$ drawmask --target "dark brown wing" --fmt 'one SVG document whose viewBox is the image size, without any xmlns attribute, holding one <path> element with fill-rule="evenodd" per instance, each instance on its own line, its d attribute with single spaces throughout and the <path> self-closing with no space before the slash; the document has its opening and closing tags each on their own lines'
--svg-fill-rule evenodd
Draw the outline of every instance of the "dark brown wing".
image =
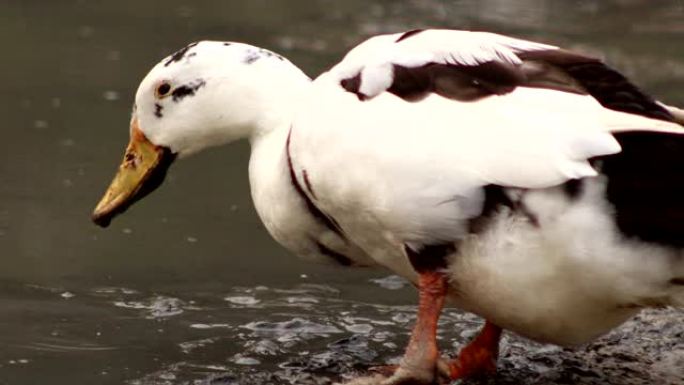
<svg viewBox="0 0 684 385">
<path fill-rule="evenodd" d="M 667 121 L 674 121 L 674 117 L 653 99 L 632 83 L 623 75 L 598 59 L 581 55 L 561 49 L 525 52 L 518 55 L 524 62 L 520 69 L 526 74 L 527 84 L 521 84 L 527 86 L 559 89 L 565 91 L 564 87 L 588 93 L 606 108 Z"/>
<path fill-rule="evenodd" d="M 525 74 L 513 65 L 501 62 L 491 61 L 474 66 L 431 63 L 418 67 L 407 67 L 393 64 L 393 81 L 387 91 L 409 101 L 420 100 L 432 92 L 448 98 L 461 101 L 472 101 L 488 96 L 509 93 L 525 82 Z M 357 95 L 360 100 L 366 100 L 366 96 L 359 92 L 361 80 L 359 73 L 356 76 L 342 80 L 340 84 L 344 89 Z"/>
<path fill-rule="evenodd" d="M 666 121 L 674 122 L 675 118 L 670 112 L 628 80 L 625 76 L 605 64 L 601 60 L 560 49 L 524 51 L 517 54 L 523 63 L 518 65 L 497 61 L 489 61 L 475 65 L 432 63 L 417 67 L 407 67 L 393 64 L 393 81 L 387 91 L 409 101 L 417 101 L 432 93 L 460 101 L 472 101 L 492 95 L 501 95 L 511 92 L 517 87 L 549 88 L 560 91 L 590 95 L 606 108 Z M 344 79 L 340 83 L 344 89 L 357 95 L 361 101 L 368 98 L 360 92 L 361 79 L 360 72 L 354 76 Z"/>
</svg>

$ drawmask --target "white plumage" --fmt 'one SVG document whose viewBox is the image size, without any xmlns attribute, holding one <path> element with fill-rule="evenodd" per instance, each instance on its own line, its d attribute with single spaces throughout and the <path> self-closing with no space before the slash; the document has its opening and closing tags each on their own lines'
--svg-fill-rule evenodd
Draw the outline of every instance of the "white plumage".
<svg viewBox="0 0 684 385">
<path fill-rule="evenodd" d="M 202 42 L 164 60 L 149 73 L 139 88 L 133 119 L 152 143 L 182 155 L 247 136 L 253 145 L 249 171 L 253 198 L 260 217 L 273 237 L 296 254 L 311 259 L 345 261 L 361 265 L 381 265 L 417 283 L 419 277 L 405 250 L 443 243 L 454 243 L 456 251 L 448 256 L 449 297 L 454 305 L 476 313 L 505 328 L 534 339 L 565 345 L 584 343 L 603 334 L 647 306 L 684 305 L 684 257 L 678 242 L 621 221 L 625 204 L 617 202 L 610 175 L 601 166 L 623 152 L 617 134 L 634 131 L 644 135 L 661 135 L 672 143 L 683 143 L 680 111 L 655 102 L 625 81 L 622 91 L 629 99 L 624 102 L 602 83 L 592 84 L 592 71 L 620 80 L 621 76 L 594 59 L 577 56 L 553 46 L 482 32 L 428 30 L 374 37 L 351 50 L 341 62 L 312 82 L 289 62 L 272 53 L 237 43 Z M 161 81 L 178 88 L 199 78 L 203 86 L 180 98 L 156 98 L 154 91 Z M 487 186 L 497 186 L 504 201 L 491 210 Z M 575 180 L 582 184 L 579 192 L 568 193 L 565 185 Z M 672 170 L 675 180 L 662 182 L 684 184 L 684 176 Z M 486 227 L 475 229 L 472 221 L 486 218 Z M 580 73 L 575 62 L 591 69 Z M 482 74 L 492 68 L 495 75 Z"/>
<path fill-rule="evenodd" d="M 587 160 L 621 151 L 611 132 L 642 129 L 683 134 L 680 125 L 604 108 L 591 96 L 540 88 L 520 87 L 505 95 L 493 95 L 476 102 L 459 102 L 433 94 L 413 104 L 387 92 L 364 102 L 338 86 L 338 82 L 353 72 L 348 68 L 380 68 L 378 57 L 410 52 L 415 59 L 437 42 L 442 51 L 423 53 L 424 60 L 395 59 L 387 62 L 420 65 L 446 57 L 456 57 L 461 64 L 471 65 L 491 60 L 504 60 L 512 64 L 521 62 L 514 53 L 526 49 L 556 49 L 551 46 L 534 44 L 490 34 L 455 32 L 458 49 L 469 51 L 453 56 L 443 49 L 451 31 L 427 31 L 405 41 L 414 43 L 407 50 L 395 42 L 399 35 L 375 37 L 351 51 L 342 62 L 314 81 L 314 91 L 293 126 L 292 155 L 314 184 L 320 207 L 338 220 L 352 240 L 382 265 L 414 280 L 416 275 L 399 246 L 403 244 L 427 244 L 446 241 L 463 241 L 451 267 L 451 277 L 459 291 L 453 297 L 460 306 L 496 321 L 502 326 L 535 339 L 567 345 L 585 343 L 623 322 L 652 298 L 664 298 L 662 305 L 682 302 L 682 288 L 671 285 L 666 296 L 661 287 L 673 277 L 684 275 L 684 260 L 664 248 L 625 241 L 616 229 L 610 207 L 600 198 L 606 187 Z M 503 216 L 489 231 L 477 237 L 467 235 L 467 220 L 480 214 L 483 202 L 482 187 L 491 184 L 524 189 L 539 189 L 526 197 L 528 209 L 539 218 L 541 231 L 524 218 Z M 589 177 L 593 192 L 579 201 L 569 203 L 557 186 L 569 180 Z M 371 97 L 379 87 L 364 88 L 364 81 L 372 82 L 370 75 L 361 77 L 361 92 Z M 362 53 L 369 56 L 366 67 L 360 66 Z"/>
</svg>

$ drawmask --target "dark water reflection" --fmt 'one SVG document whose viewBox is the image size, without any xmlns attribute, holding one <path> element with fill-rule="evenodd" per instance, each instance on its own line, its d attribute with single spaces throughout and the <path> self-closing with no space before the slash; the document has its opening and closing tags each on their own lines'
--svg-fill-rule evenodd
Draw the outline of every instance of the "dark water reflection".
<svg viewBox="0 0 684 385">
<path fill-rule="evenodd" d="M 246 179 L 247 145 L 241 142 L 176 164 L 165 186 L 103 232 L 89 223 L 88 214 L 106 186 L 126 143 L 129 109 L 137 83 L 156 60 L 188 42 L 200 39 L 241 40 L 279 51 L 312 75 L 330 66 L 351 46 L 370 34 L 429 26 L 492 30 L 553 42 L 602 55 L 659 98 L 674 104 L 684 104 L 684 4 L 680 1 L 546 1 L 542 0 L 384 1 L 152 1 L 10 0 L 0 3 L 0 42 L 2 46 L 0 103 L 3 107 L 0 179 L 0 384 L 136 383 L 141 384 L 214 383 L 286 383 L 296 377 L 300 383 L 326 383 L 337 375 L 398 356 L 409 329 L 413 299 L 411 289 L 388 290 L 368 281 L 383 272 L 342 272 L 338 269 L 309 265 L 289 256 L 268 237 L 252 210 Z M 444 320 L 444 345 L 462 343 L 475 328 L 475 318 L 452 312 Z M 658 349 L 649 345 L 637 354 L 659 370 L 644 377 L 645 381 L 684 367 L 679 360 L 665 365 Z M 553 351 L 547 355 L 568 361 L 556 375 L 585 383 L 590 376 L 574 375 L 573 358 Z M 682 343 L 668 347 L 672 354 L 684 356 Z M 682 316 L 669 312 L 656 323 Z M 526 373 L 522 364 L 509 373 Z"/>
</svg>

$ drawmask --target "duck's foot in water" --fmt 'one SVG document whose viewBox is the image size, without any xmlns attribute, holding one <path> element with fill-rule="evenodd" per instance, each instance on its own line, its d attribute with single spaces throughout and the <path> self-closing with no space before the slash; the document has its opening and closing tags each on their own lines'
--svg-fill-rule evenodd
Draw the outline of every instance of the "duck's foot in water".
<svg viewBox="0 0 684 385">
<path fill-rule="evenodd" d="M 445 383 L 449 377 L 449 366 L 440 360 L 436 339 L 437 322 L 444 303 L 447 287 L 447 278 L 443 273 L 434 271 L 424 271 L 419 274 L 418 286 L 419 292 L 419 302 L 417 320 L 409 343 L 400 365 L 388 376 L 376 384 L 387 385 L 428 385 Z M 393 368 L 389 367 L 384 373 L 391 372 Z"/>
<path fill-rule="evenodd" d="M 450 368 L 448 362 L 440 359 L 435 368 L 427 369 L 409 368 L 405 366 L 391 365 L 371 368 L 372 372 L 378 373 L 370 376 L 356 378 L 342 385 L 445 385 L 450 383 Z"/>
<path fill-rule="evenodd" d="M 446 384 L 455 380 L 484 377 L 494 375 L 496 371 L 496 366 L 502 329 L 496 325 L 487 321 L 476 338 L 461 350 L 458 357 L 448 362 L 442 359 L 433 358 L 431 353 L 427 357 L 422 355 L 405 355 L 401 365 L 390 365 L 371 368 L 377 375 L 355 379 L 355 380 L 344 385 L 421 385 Z"/>
<path fill-rule="evenodd" d="M 477 337 L 461 350 L 457 358 L 453 360 L 449 363 L 450 378 L 454 380 L 468 378 L 488 376 L 495 374 L 496 370 L 496 363 L 498 356 L 499 346 L 502 330 L 501 328 L 487 321 Z"/>
<path fill-rule="evenodd" d="M 450 372 L 449 365 L 444 361 L 438 360 L 435 367 L 431 368 L 413 368 L 405 366 L 401 366 L 394 372 L 392 376 L 381 382 L 380 385 L 439 385 L 448 384 L 450 381 Z"/>
</svg>

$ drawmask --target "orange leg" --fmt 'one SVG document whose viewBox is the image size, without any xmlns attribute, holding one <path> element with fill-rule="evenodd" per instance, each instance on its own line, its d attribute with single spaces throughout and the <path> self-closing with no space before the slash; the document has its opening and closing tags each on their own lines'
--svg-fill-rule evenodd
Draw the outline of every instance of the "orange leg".
<svg viewBox="0 0 684 385">
<path fill-rule="evenodd" d="M 443 306 L 447 290 L 447 278 L 443 273 L 431 271 L 420 273 L 418 282 L 419 296 L 419 302 L 417 318 L 407 349 L 399 367 L 391 378 L 382 384 L 433 384 L 437 378 L 439 353 L 436 338 L 437 323 Z"/>
<path fill-rule="evenodd" d="M 487 320 L 484 326 L 476 338 L 463 348 L 456 359 L 450 362 L 449 366 L 451 379 L 453 380 L 494 374 L 496 371 L 496 361 L 498 357 L 499 347 L 499 343 L 503 329 Z"/>
</svg>

